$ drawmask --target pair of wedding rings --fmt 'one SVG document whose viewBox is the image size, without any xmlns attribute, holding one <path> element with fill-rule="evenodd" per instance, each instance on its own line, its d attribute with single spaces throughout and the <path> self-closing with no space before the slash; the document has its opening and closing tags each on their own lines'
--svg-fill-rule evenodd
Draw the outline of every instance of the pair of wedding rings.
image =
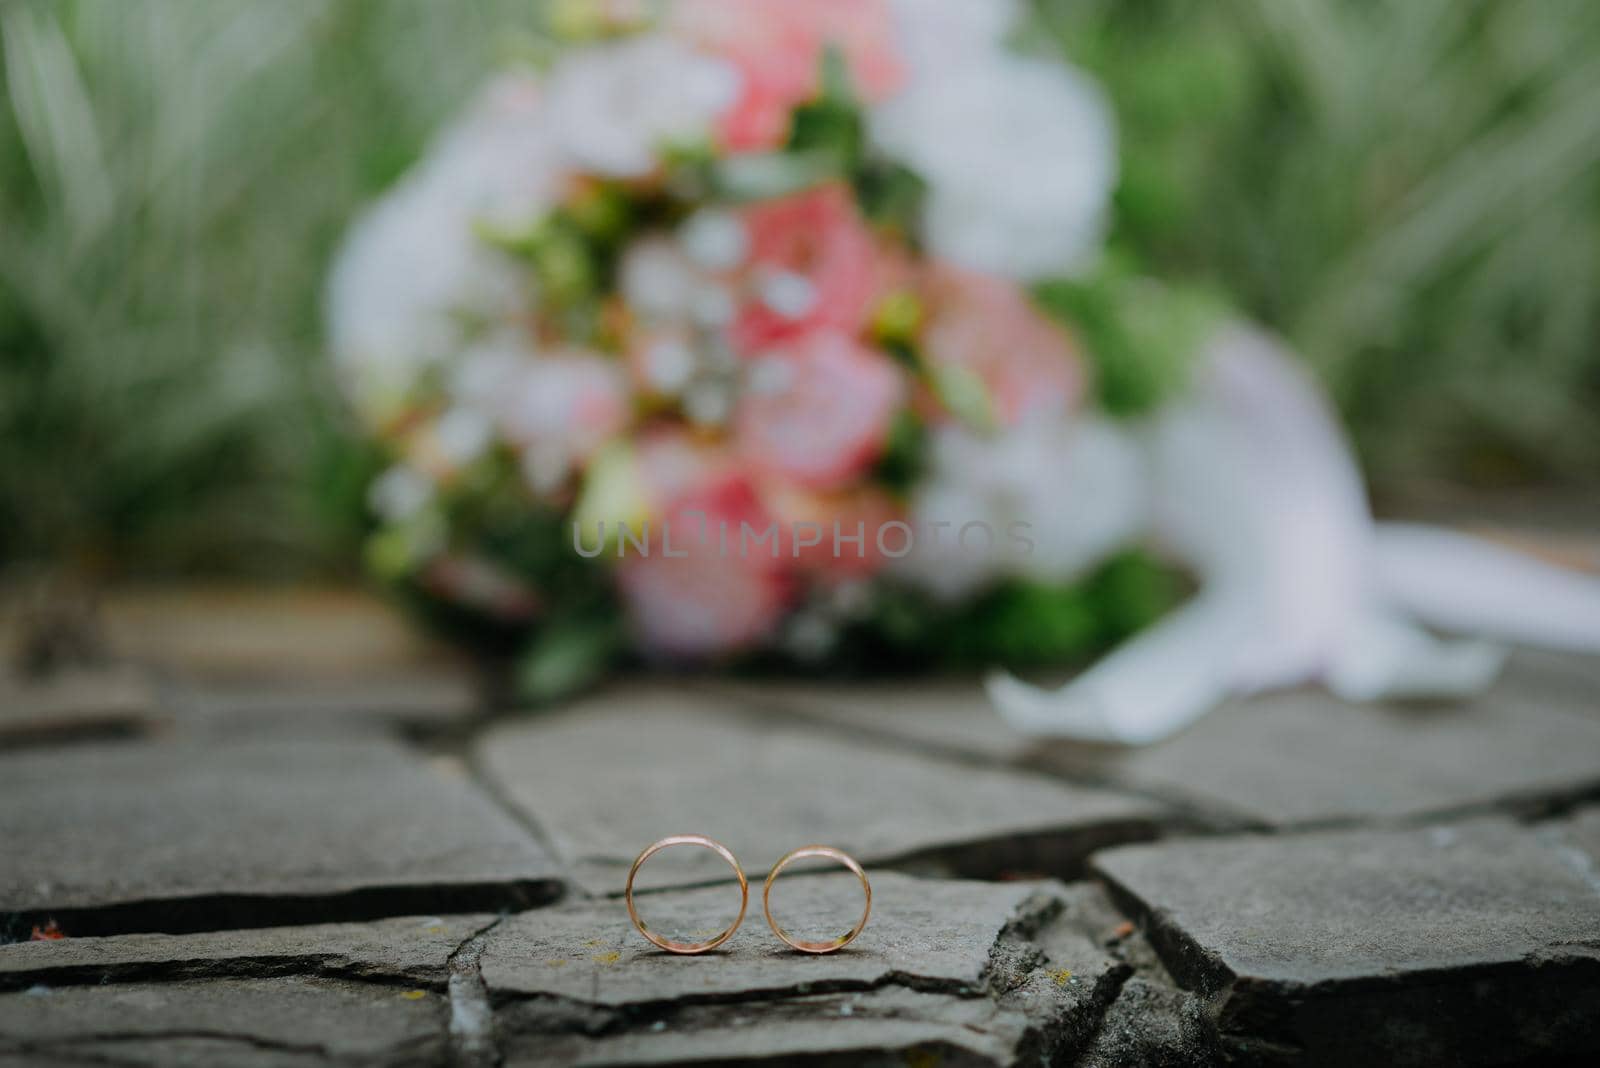
<svg viewBox="0 0 1600 1068">
<path fill-rule="evenodd" d="M 742 923 L 748 902 L 748 884 L 741 866 L 731 851 L 711 838 L 696 834 L 671 835 L 654 843 L 639 854 L 628 873 L 625 894 L 629 916 L 637 930 L 650 942 L 666 951 L 679 954 L 698 954 L 713 950 L 728 940 Z M 787 853 L 775 863 L 766 879 L 763 891 L 763 908 L 769 926 L 784 943 L 799 951 L 816 954 L 835 952 L 854 940 L 866 926 L 871 910 L 871 887 L 861 866 L 851 857 L 838 849 L 821 845 L 806 845 Z M 683 942 L 666 938 L 651 930 L 640 918 L 634 902 L 634 880 L 642 865 L 658 852 L 677 845 L 692 845 L 708 849 L 722 857 L 733 869 L 737 877 L 741 896 L 738 914 L 729 926 L 707 941 Z M 865 903 L 859 919 L 849 931 L 834 939 L 815 941 L 794 938 L 773 919 L 770 900 L 771 889 L 779 874 L 791 863 L 806 858 L 824 858 L 834 860 L 852 872 L 859 880 L 865 895 Z"/>
</svg>

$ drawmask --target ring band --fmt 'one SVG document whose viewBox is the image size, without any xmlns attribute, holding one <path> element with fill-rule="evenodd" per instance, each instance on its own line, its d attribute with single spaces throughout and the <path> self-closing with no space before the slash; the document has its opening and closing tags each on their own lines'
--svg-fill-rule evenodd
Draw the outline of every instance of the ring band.
<svg viewBox="0 0 1600 1068">
<path fill-rule="evenodd" d="M 725 847 L 711 838 L 697 834 L 684 834 L 665 837 L 647 847 L 634 861 L 628 873 L 625 890 L 626 905 L 632 923 L 647 940 L 665 951 L 680 954 L 698 954 L 713 950 L 728 940 L 742 923 L 748 903 L 748 885 L 745 874 L 734 855 Z M 692 943 L 675 941 L 658 935 L 649 929 L 639 916 L 634 903 L 633 886 L 636 874 L 645 862 L 658 852 L 676 845 L 695 845 L 711 850 L 728 862 L 737 876 L 741 893 L 741 901 L 738 914 L 731 925 L 710 940 Z"/>
<path fill-rule="evenodd" d="M 854 940 L 866 926 L 871 912 L 872 893 L 869 881 L 861 866 L 851 857 L 838 849 L 821 845 L 808 845 L 796 849 L 783 856 L 772 868 L 765 882 L 763 893 L 763 907 L 767 922 L 777 936 L 792 948 L 806 953 L 821 954 L 835 952 Z M 865 904 L 859 920 L 847 933 L 835 939 L 820 941 L 807 941 L 793 938 L 774 920 L 770 905 L 770 891 L 776 879 L 783 869 L 794 861 L 812 857 L 819 857 L 834 860 L 850 870 L 859 879 L 865 895 Z"/>
</svg>

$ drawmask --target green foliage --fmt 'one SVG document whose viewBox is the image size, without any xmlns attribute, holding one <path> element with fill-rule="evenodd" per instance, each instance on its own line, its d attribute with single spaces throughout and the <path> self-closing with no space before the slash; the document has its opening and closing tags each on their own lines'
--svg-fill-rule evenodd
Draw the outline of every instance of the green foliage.
<svg viewBox="0 0 1600 1068">
<path fill-rule="evenodd" d="M 1123 149 L 1113 245 L 1147 273 L 1168 281 L 1200 280 L 1291 337 L 1330 385 L 1377 480 L 1395 482 L 1441 476 L 1476 480 L 1594 475 L 1600 454 L 1600 209 L 1600 7 L 1589 0 L 1226 0 L 1042 0 L 1037 30 L 1104 81 L 1117 112 Z"/>
<path fill-rule="evenodd" d="M 531 14 L 520 0 L 449 8 L 423 0 L 277 4 L 246 0 L 162 0 L 158 3 L 10 0 L 0 4 L 0 440 L 0 566 L 42 560 L 90 570 L 276 572 L 347 566 L 360 533 L 360 499 L 370 459 L 347 437 L 322 343 L 320 292 L 331 249 L 359 204 L 389 184 L 498 58 L 497 33 Z"/>
<path fill-rule="evenodd" d="M 1112 414 L 1132 417 L 1149 411 L 1181 390 L 1196 349 L 1223 316 L 1224 303 L 1193 287 L 1169 286 L 1147 277 L 1135 277 L 1113 267 L 1082 281 L 1061 280 L 1040 285 L 1035 293 L 1038 303 L 1081 334 L 1086 355 L 1095 369 L 1094 381 L 1100 403 Z"/>
<path fill-rule="evenodd" d="M 1062 587 L 1020 580 L 1006 581 L 955 613 L 921 595 L 898 591 L 887 592 L 872 623 L 872 634 L 852 639 L 866 642 L 869 653 L 862 658 L 871 664 L 895 657 L 907 667 L 936 666 L 949 669 L 1001 666 L 1018 669 L 1080 661 L 1146 626 L 1178 601 L 1184 590 L 1174 573 L 1141 551 L 1131 551 L 1118 555 L 1078 583 Z M 887 649 L 874 648 L 873 642 L 883 642 Z"/>
<path fill-rule="evenodd" d="M 521 701 L 538 703 L 567 697 L 597 682 L 625 648 L 624 635 L 614 613 L 609 618 L 571 621 L 541 629 L 519 657 L 515 679 L 515 696 Z"/>
</svg>

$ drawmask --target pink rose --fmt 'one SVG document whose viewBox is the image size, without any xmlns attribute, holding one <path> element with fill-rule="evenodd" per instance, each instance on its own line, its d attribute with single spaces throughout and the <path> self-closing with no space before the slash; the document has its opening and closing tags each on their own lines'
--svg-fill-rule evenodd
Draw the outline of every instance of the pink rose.
<svg viewBox="0 0 1600 1068">
<path fill-rule="evenodd" d="M 857 210 L 851 192 L 843 185 L 831 184 L 783 198 L 757 203 L 742 214 L 749 247 L 746 263 L 751 292 L 732 327 L 733 346 L 744 355 L 753 354 L 774 343 L 824 327 L 853 335 L 861 331 L 879 287 L 878 255 L 874 240 Z"/>
<path fill-rule="evenodd" d="M 779 553 L 786 558 L 797 560 L 798 567 L 826 583 L 871 576 L 889 559 L 879 548 L 879 534 L 882 530 L 882 546 L 891 554 L 898 553 L 905 545 L 906 534 L 897 528 L 882 529 L 888 524 L 904 518 L 904 509 L 887 493 L 876 486 L 866 485 L 835 493 L 816 494 L 793 487 L 768 486 L 767 499 L 777 517 L 784 540 Z"/>
<path fill-rule="evenodd" d="M 628 547 L 618 569 L 619 584 L 633 626 L 644 649 L 672 658 L 700 659 L 751 648 L 770 638 L 787 609 L 791 590 L 786 559 L 773 557 L 763 545 L 740 549 L 741 524 L 764 533 L 773 521 L 747 479 L 719 465 L 707 469 L 707 477 L 653 512 L 648 556 Z M 671 455 L 658 457 L 668 478 L 675 481 L 687 475 L 681 464 L 695 454 L 673 446 Z"/>
<path fill-rule="evenodd" d="M 735 450 L 761 473 L 814 489 L 838 488 L 855 478 L 882 454 L 893 417 L 906 394 L 901 370 L 888 356 L 836 331 L 821 329 L 748 364 L 748 379 L 734 414 Z"/>
<path fill-rule="evenodd" d="M 925 276 L 922 298 L 929 315 L 921 338 L 923 355 L 932 366 L 969 371 L 985 389 L 992 417 L 1000 426 L 1014 426 L 1031 418 L 1057 416 L 1071 410 L 1081 399 L 1085 386 L 1085 373 L 1068 333 L 1040 311 L 1018 285 L 998 277 L 938 264 Z"/>
<path fill-rule="evenodd" d="M 721 116 L 719 130 L 722 147 L 730 151 L 763 151 L 778 147 L 787 138 L 792 110 L 819 95 L 821 59 L 826 46 L 839 47 L 847 62 L 854 91 L 869 102 L 879 101 L 901 85 L 906 74 L 894 47 L 891 14 L 886 0 L 682 0 L 673 7 L 673 29 L 732 63 L 741 75 L 741 88 L 733 106 Z"/>
</svg>

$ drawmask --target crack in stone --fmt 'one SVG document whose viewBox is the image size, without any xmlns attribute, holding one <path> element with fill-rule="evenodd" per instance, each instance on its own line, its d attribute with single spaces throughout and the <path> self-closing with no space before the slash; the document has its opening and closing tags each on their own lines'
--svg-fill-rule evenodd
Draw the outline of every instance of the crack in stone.
<svg viewBox="0 0 1600 1068">
<path fill-rule="evenodd" d="M 0 975 L 0 992 L 15 992 L 37 985 L 62 988 L 140 983 L 174 983 L 195 980 L 223 980 L 301 977 L 340 980 L 375 986 L 444 992 L 447 986 L 447 972 L 431 978 L 425 971 L 407 973 L 388 970 L 382 965 L 352 961 L 340 954 L 307 954 L 303 955 L 243 956 L 218 959 L 147 961 L 125 961 L 103 964 L 46 965 L 24 972 Z"/>
<path fill-rule="evenodd" d="M 461 1068 L 489 1068 L 501 1062 L 494 1036 L 494 1018 L 487 987 L 481 975 L 481 957 L 489 935 L 506 918 L 502 915 L 474 932 L 453 951 L 447 962 L 450 1011 L 449 1026 L 450 1063 Z"/>
<path fill-rule="evenodd" d="M 471 782 L 490 802 L 538 844 L 562 874 L 563 888 L 562 896 L 581 886 L 571 876 L 571 865 L 550 834 L 540 823 L 509 797 L 503 785 L 485 771 L 477 742 L 493 728 L 510 721 L 512 717 L 498 716 L 485 719 L 469 737 L 469 745 L 461 759 Z"/>
<path fill-rule="evenodd" d="M 113 1043 L 157 1042 L 190 1039 L 230 1042 L 272 1052 L 329 1057 L 331 1052 L 322 1044 L 284 1042 L 247 1034 L 196 1028 L 174 1028 L 157 1031 L 111 1031 L 72 1036 L 58 1039 L 28 1040 L 8 1046 L 0 1046 L 0 1052 L 34 1053 L 39 1052 L 70 1051 L 77 1047 Z"/>
<path fill-rule="evenodd" d="M 517 879 L 498 881 L 373 886 L 339 892 L 302 894 L 288 893 L 264 894 L 227 893 L 131 901 L 99 906 L 34 910 L 6 914 L 10 938 L 0 929 L 0 942 L 23 940 L 32 928 L 53 922 L 70 937 L 93 937 L 142 933 L 187 934 L 331 923 L 353 923 L 408 916 L 516 911 L 540 907 L 560 900 L 565 887 L 556 879 Z"/>
<path fill-rule="evenodd" d="M 1061 894 L 1041 891 L 1021 901 L 996 935 L 977 981 L 936 977 L 891 970 L 872 979 L 817 980 L 779 988 L 681 995 L 660 1000 L 608 1005 L 552 994 L 493 994 L 496 1011 L 518 1037 L 573 1035 L 601 1038 L 648 1029 L 676 1028 L 703 1015 L 707 1007 L 751 1008 L 818 996 L 864 994 L 893 988 L 991 1003 L 998 1018 L 1010 1017 L 1020 1028 L 1013 1058 L 1016 1063 L 1057 1063 L 1083 1049 L 1134 968 L 1126 963 L 1107 970 L 1078 999 L 1063 995 L 1038 1001 L 1040 977 L 1048 962 L 1037 938 L 1053 924 L 1064 921 L 1069 905 Z M 1032 1001 L 1022 989 L 1033 982 Z"/>
</svg>

